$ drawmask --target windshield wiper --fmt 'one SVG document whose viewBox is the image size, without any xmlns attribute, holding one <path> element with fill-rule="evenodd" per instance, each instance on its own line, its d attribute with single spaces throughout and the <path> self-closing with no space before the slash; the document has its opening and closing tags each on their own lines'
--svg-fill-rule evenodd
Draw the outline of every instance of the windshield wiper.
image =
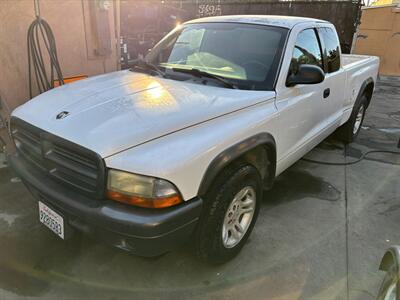
<svg viewBox="0 0 400 300">
<path fill-rule="evenodd" d="M 166 75 L 164 71 L 156 65 L 149 62 L 143 59 L 138 59 L 134 61 L 133 66 L 130 70 L 132 71 L 133 68 L 135 68 L 143 70 L 149 70 L 154 72 L 163 77 Z"/>
<path fill-rule="evenodd" d="M 200 78 L 203 77 L 214 79 L 221 83 L 226 87 L 233 89 L 238 89 L 238 87 L 232 83 L 228 81 L 222 77 L 199 69 L 193 68 L 189 69 L 183 68 L 172 68 L 173 71 L 176 72 L 186 73 Z"/>
</svg>

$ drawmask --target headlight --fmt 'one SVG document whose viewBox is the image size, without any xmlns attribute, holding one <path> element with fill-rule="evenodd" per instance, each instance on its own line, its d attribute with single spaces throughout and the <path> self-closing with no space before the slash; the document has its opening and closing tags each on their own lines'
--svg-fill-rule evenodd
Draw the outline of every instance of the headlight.
<svg viewBox="0 0 400 300">
<path fill-rule="evenodd" d="M 183 202 L 179 192 L 173 184 L 165 180 L 146 176 L 138 175 L 126 172 L 115 170 L 109 170 L 108 174 L 107 197 L 113 200 L 137 206 L 155 208 L 163 208 L 173 206 Z"/>
</svg>

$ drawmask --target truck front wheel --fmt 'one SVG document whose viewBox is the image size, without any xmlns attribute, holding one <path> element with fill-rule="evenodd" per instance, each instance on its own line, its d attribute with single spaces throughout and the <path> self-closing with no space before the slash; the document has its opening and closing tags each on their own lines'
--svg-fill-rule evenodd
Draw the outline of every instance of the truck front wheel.
<svg viewBox="0 0 400 300">
<path fill-rule="evenodd" d="M 196 236 L 196 250 L 199 258 L 209 263 L 218 264 L 226 262 L 236 256 L 244 245 L 252 230 L 256 221 L 258 215 L 262 194 L 262 180 L 256 168 L 247 164 L 239 164 L 222 172 L 215 181 L 207 194 L 204 198 L 204 210 L 199 223 Z"/>
</svg>

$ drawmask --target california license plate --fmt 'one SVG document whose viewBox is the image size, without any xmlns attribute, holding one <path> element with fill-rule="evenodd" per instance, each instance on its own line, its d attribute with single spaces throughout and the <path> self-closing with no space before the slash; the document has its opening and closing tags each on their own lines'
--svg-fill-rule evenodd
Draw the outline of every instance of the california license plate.
<svg viewBox="0 0 400 300">
<path fill-rule="evenodd" d="M 43 203 L 39 201 L 39 218 L 41 223 L 42 223 L 55 233 L 57 235 L 61 238 L 64 239 L 64 223 L 63 219 L 60 215 Z"/>
</svg>

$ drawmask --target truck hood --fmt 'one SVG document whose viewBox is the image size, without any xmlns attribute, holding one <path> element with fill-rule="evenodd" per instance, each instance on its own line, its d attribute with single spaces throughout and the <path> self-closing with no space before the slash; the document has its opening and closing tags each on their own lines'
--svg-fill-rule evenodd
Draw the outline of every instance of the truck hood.
<svg viewBox="0 0 400 300">
<path fill-rule="evenodd" d="M 232 112 L 251 106 L 274 97 L 276 93 L 269 91 L 252 91 L 236 90 L 193 83 L 155 77 L 144 74 L 127 71 L 120 71 L 94 77 L 59 87 L 38 96 L 16 109 L 13 115 L 37 127 L 94 151 L 104 158 L 127 149 L 157 138 Z"/>
</svg>

